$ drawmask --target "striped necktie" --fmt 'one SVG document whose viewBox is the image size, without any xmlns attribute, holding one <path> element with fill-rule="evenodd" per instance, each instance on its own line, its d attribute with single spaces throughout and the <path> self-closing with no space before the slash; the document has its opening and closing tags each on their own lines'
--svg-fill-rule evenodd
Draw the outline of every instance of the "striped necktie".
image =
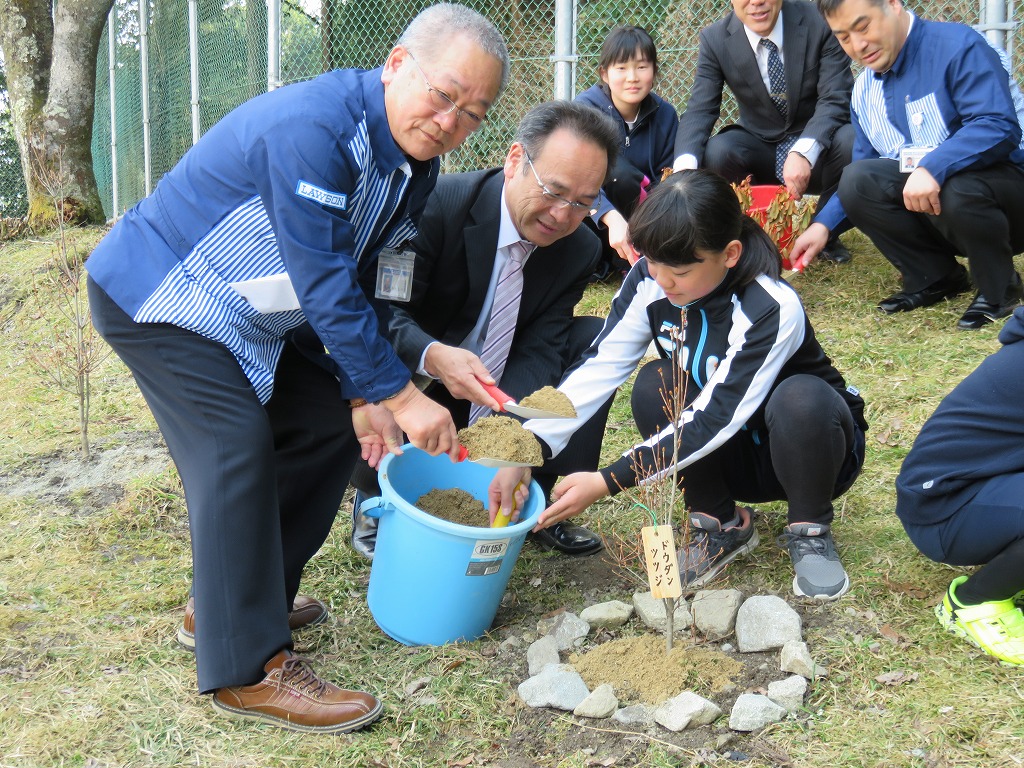
<svg viewBox="0 0 1024 768">
<path fill-rule="evenodd" d="M 505 247 L 507 258 L 496 286 L 480 359 L 496 382 L 500 383 L 516 328 L 523 285 L 523 264 L 533 247 L 531 243 L 521 240 Z M 476 405 L 471 405 L 469 424 L 490 413 L 490 409 Z"/>
</svg>

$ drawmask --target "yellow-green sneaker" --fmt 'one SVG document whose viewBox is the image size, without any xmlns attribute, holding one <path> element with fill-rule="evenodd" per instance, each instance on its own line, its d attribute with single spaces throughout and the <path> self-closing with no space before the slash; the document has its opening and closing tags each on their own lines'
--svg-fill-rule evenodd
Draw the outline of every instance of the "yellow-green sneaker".
<svg viewBox="0 0 1024 768">
<path fill-rule="evenodd" d="M 962 606 L 955 598 L 955 589 L 969 577 L 963 576 L 953 580 L 942 601 L 935 609 L 935 614 L 942 626 L 948 631 L 964 638 L 1005 665 L 1024 666 L 1024 616 L 1012 598 L 998 601 L 991 601 L 971 606 Z"/>
</svg>

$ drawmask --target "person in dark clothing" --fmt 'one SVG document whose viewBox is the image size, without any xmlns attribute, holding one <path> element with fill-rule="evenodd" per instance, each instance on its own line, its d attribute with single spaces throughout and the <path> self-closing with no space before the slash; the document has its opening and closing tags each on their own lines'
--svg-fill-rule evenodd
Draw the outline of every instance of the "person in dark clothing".
<svg viewBox="0 0 1024 768">
<path fill-rule="evenodd" d="M 998 335 L 1003 346 L 990 356 L 948 394 L 922 428 L 896 479 L 897 501 L 896 512 L 913 544 L 929 559 L 956 566 L 981 565 L 973 574 L 955 577 L 934 612 L 944 628 L 960 636 L 1006 664 L 1024 667 L 1024 619 L 1019 602 L 1024 596 L 1024 404 L 1021 399 L 1019 382 L 1024 374 L 1024 308 L 1017 308 Z"/>
<path fill-rule="evenodd" d="M 569 474 L 552 492 L 553 503 L 541 514 L 541 529 L 578 514 L 599 499 L 679 470 L 691 527 L 690 545 L 679 552 L 681 577 L 687 588 L 697 589 L 758 543 L 750 509 L 735 502 L 788 501 L 790 519 L 783 534 L 795 569 L 795 594 L 830 601 L 847 592 L 850 583 L 832 541 L 833 500 L 850 488 L 864 463 L 864 404 L 855 388 L 849 387 L 821 348 L 795 290 L 780 279 L 781 256 L 762 228 L 740 210 L 738 199 L 726 179 L 704 169 L 673 174 L 641 203 L 629 221 L 633 243 L 643 255 L 623 282 L 601 334 L 558 386 L 577 410 L 577 419 L 527 421 L 525 425 L 541 442 L 544 455 L 556 457 L 579 427 L 634 370 L 653 340 L 661 358 L 640 369 L 632 390 L 633 416 L 644 440 L 601 471 Z M 518 469 L 501 470 L 491 488 L 491 512 L 511 508 L 513 490 L 525 474 Z M 667 413 L 662 404 L 682 385 L 685 399 L 681 413 Z M 673 367 L 686 374 L 680 383 L 673 380 Z"/>
<path fill-rule="evenodd" d="M 697 66 L 693 85 L 677 133 L 674 170 L 705 167 L 736 183 L 751 175 L 753 184 L 784 184 L 793 198 L 799 199 L 805 194 L 820 194 L 815 208 L 820 211 L 835 192 L 853 150 L 854 132 L 850 124 L 850 98 L 853 81 L 849 58 L 813 5 L 803 0 L 732 0 L 732 11 L 700 32 Z M 852 258 L 838 237 L 848 226 L 833 228 L 820 258 L 843 264 Z M 738 120 L 711 134 L 720 117 L 724 86 L 733 93 L 739 112 Z"/>
<path fill-rule="evenodd" d="M 94 326 L 132 373 L 162 432 L 185 489 L 192 549 L 193 585 L 177 635 L 196 655 L 199 693 L 209 693 L 216 712 L 309 733 L 339 733 L 362 728 L 380 717 L 384 706 L 373 694 L 342 688 L 318 676 L 307 659 L 294 653 L 292 631 L 327 619 L 327 604 L 298 592 L 305 567 L 327 539 L 357 457 L 376 465 L 385 453 L 399 453 L 403 431 L 413 445 L 435 455 L 458 456 L 457 430 L 449 412 L 418 391 L 407 368 L 380 331 L 381 315 L 357 282 L 361 274 L 385 274 L 390 255 L 411 237 L 439 173 L 440 155 L 462 144 L 481 123 L 507 80 L 508 52 L 500 33 L 483 16 L 459 4 L 439 3 L 419 12 L 377 70 L 337 70 L 257 96 L 222 118 L 161 180 L 151 195 L 123 215 L 87 261 L 89 301 Z"/>
<path fill-rule="evenodd" d="M 603 44 L 598 70 L 601 81 L 578 96 L 576 100 L 594 107 L 611 117 L 620 130 L 621 142 L 619 157 L 603 190 L 603 197 L 594 216 L 588 221 L 601 237 L 604 248 L 599 276 L 605 276 L 613 271 L 625 271 L 639 258 L 629 241 L 627 221 L 636 205 L 660 179 L 662 170 L 672 166 L 678 121 L 674 107 L 652 91 L 658 72 L 657 54 L 654 41 L 644 29 L 634 26 L 622 26 L 610 31 Z"/>
</svg>

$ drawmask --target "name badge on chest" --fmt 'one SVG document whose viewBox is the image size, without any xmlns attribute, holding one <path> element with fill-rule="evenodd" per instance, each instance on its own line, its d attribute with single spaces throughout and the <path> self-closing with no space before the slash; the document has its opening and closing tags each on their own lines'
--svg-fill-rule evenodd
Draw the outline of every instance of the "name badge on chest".
<svg viewBox="0 0 1024 768">
<path fill-rule="evenodd" d="M 903 173 L 909 173 L 915 170 L 920 162 L 935 146 L 903 146 L 900 151 L 900 171 Z"/>
<path fill-rule="evenodd" d="M 393 301 L 408 302 L 411 298 L 412 283 L 415 263 L 415 254 L 412 250 L 398 251 L 393 248 L 386 247 L 380 251 L 377 270 L 375 298 Z"/>
</svg>

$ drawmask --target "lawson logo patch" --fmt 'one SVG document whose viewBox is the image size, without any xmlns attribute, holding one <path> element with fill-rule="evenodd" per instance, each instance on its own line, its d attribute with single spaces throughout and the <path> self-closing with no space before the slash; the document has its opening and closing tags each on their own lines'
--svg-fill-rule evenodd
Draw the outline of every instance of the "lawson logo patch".
<svg viewBox="0 0 1024 768">
<path fill-rule="evenodd" d="M 346 210 L 347 206 L 347 196 L 341 193 L 329 191 L 303 180 L 299 180 L 296 187 L 296 194 L 326 206 L 342 210 Z"/>
</svg>

